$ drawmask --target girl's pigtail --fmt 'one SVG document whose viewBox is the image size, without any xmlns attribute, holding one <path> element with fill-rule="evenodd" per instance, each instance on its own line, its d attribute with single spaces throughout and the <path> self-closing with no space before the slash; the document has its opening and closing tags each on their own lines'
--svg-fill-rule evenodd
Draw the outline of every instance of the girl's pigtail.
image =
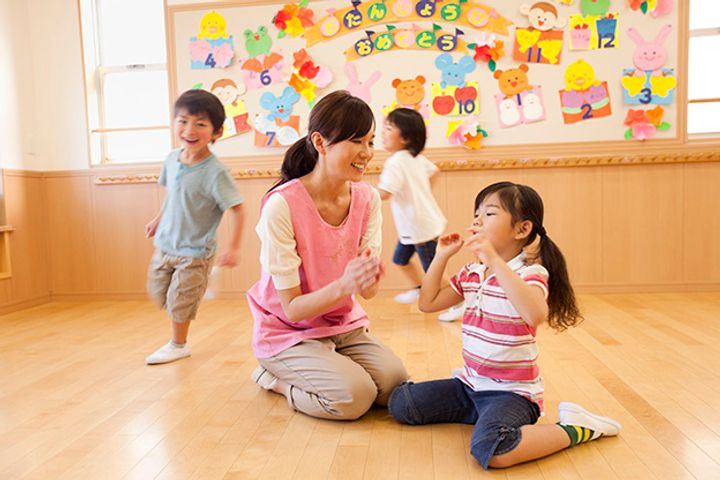
<svg viewBox="0 0 720 480">
<path fill-rule="evenodd" d="M 542 227 L 540 227 L 540 256 L 542 264 L 549 272 L 548 323 L 551 328 L 561 331 L 580 322 L 583 318 L 577 305 L 573 288 L 570 282 L 565 258 L 558 247 L 547 235 Z"/>
</svg>

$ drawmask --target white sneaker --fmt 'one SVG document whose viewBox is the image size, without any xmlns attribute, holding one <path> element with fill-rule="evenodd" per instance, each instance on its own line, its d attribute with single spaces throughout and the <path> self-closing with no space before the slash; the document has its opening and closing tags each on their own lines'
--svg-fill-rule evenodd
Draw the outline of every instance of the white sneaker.
<svg viewBox="0 0 720 480">
<path fill-rule="evenodd" d="M 148 365 L 161 364 L 168 363 L 191 355 L 191 350 L 188 343 L 181 347 L 177 347 L 172 344 L 172 342 L 169 342 L 144 359 Z"/>
<path fill-rule="evenodd" d="M 464 303 L 463 303 L 453 306 L 446 311 L 442 313 L 438 316 L 438 320 L 445 322 L 451 322 L 462 318 L 464 313 L 465 307 Z"/>
<path fill-rule="evenodd" d="M 257 384 L 261 387 L 266 390 L 273 390 L 273 388 L 277 382 L 278 378 L 262 366 L 258 366 L 251 374 L 251 379 Z"/>
<path fill-rule="evenodd" d="M 401 304 L 410 304 L 414 303 L 418 300 L 420 293 L 420 288 L 415 288 L 399 294 L 394 297 L 394 301 Z"/>
<path fill-rule="evenodd" d="M 594 414 L 586 410 L 578 404 L 567 402 L 561 402 L 558 409 L 559 415 L 559 423 L 566 425 L 570 425 L 579 426 L 591 429 L 595 432 L 593 439 L 602 436 L 613 436 L 618 435 L 621 429 L 620 423 L 610 418 Z"/>
</svg>

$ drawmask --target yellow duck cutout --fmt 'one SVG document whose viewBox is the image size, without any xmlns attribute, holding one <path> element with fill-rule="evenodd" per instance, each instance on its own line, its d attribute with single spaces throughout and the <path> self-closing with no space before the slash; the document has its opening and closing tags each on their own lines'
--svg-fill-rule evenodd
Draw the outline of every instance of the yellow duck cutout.
<svg viewBox="0 0 720 480">
<path fill-rule="evenodd" d="M 211 11 L 203 16 L 200 23 L 200 32 L 197 36 L 197 38 L 212 40 L 218 39 L 220 38 L 227 39 L 229 36 L 226 30 L 226 21 L 222 15 L 214 11 Z"/>
<path fill-rule="evenodd" d="M 587 90 L 592 86 L 596 86 L 600 84 L 600 81 L 596 81 L 593 67 L 588 63 L 581 59 L 579 59 L 568 66 L 565 73 L 566 91 L 574 90 L 579 91 Z"/>
</svg>

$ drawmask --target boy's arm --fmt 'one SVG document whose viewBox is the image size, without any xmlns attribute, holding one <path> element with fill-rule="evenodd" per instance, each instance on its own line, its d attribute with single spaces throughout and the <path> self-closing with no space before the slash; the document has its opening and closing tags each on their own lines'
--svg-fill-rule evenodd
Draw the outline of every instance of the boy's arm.
<svg viewBox="0 0 720 480">
<path fill-rule="evenodd" d="M 164 199 L 161 207 L 156 216 L 145 226 L 145 230 L 146 238 L 154 237 L 155 234 L 167 201 L 167 194 Z M 167 170 L 167 163 L 164 161 L 158 181 L 158 184 L 162 186 L 166 186 Z"/>
<path fill-rule="evenodd" d="M 229 244 L 225 251 L 221 254 L 218 260 L 218 266 L 235 267 L 239 262 L 239 249 L 242 238 L 245 216 L 243 204 L 241 203 L 227 209 L 231 212 L 233 225 Z"/>
<path fill-rule="evenodd" d="M 378 186 L 378 190 L 380 197 L 380 199 L 384 201 L 390 199 L 392 196 L 393 195 L 389 192 L 379 187 Z"/>
<path fill-rule="evenodd" d="M 418 306 L 420 310 L 427 313 L 439 311 L 450 307 L 457 304 L 463 300 L 463 297 L 452 288 L 444 277 L 444 274 L 449 258 L 459 251 L 463 244 L 463 241 L 458 234 L 450 234 L 439 237 L 436 254 L 431 264 L 422 281 Z"/>
</svg>

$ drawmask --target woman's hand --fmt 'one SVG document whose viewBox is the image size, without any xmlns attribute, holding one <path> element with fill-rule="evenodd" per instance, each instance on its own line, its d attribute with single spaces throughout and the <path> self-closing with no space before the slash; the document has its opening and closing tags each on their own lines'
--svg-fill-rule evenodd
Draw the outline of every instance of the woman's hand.
<svg viewBox="0 0 720 480">
<path fill-rule="evenodd" d="M 458 233 L 451 233 L 439 237 L 436 250 L 436 256 L 441 256 L 444 258 L 448 258 L 456 254 L 461 248 L 465 242 Z"/>
<path fill-rule="evenodd" d="M 338 279 L 338 283 L 342 292 L 347 295 L 360 293 L 379 281 L 384 273 L 384 267 L 377 256 L 373 256 L 371 251 L 367 249 L 348 263 L 342 276 Z"/>
</svg>

